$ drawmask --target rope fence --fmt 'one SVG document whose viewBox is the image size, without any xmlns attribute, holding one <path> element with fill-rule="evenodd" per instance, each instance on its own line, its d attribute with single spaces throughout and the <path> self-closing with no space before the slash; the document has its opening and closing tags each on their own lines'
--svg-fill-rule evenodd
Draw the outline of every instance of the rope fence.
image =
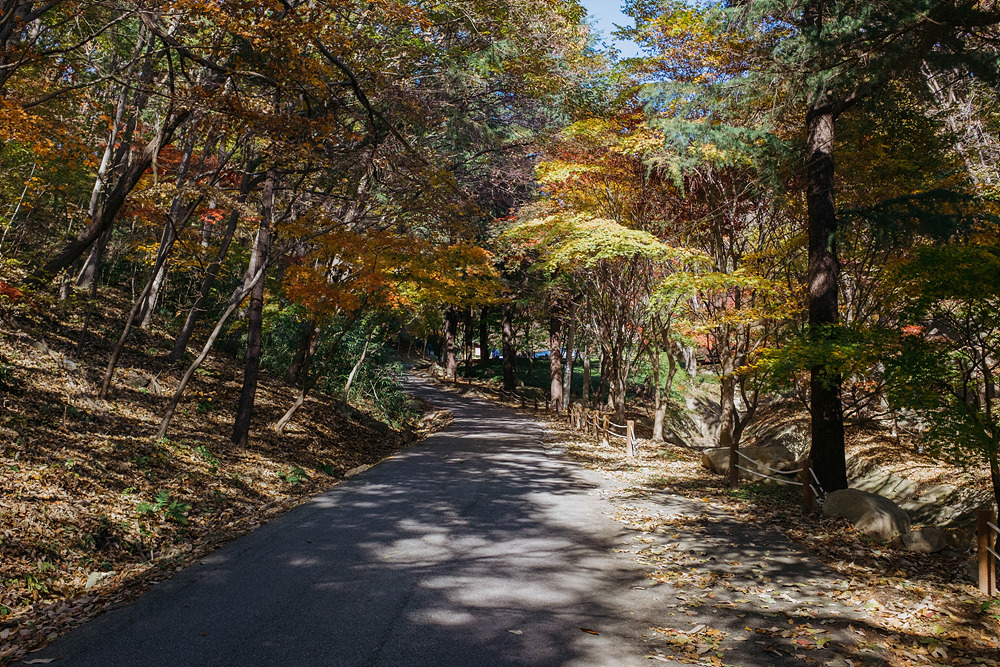
<svg viewBox="0 0 1000 667">
<path fill-rule="evenodd" d="M 991 510 L 981 509 L 977 513 L 977 540 L 978 574 L 979 589 L 982 594 L 989 596 L 996 596 L 998 591 L 996 571 L 998 561 L 1000 557 L 996 550 L 1000 533 L 996 517 Z"/>
<path fill-rule="evenodd" d="M 783 470 L 771 467 L 752 459 L 737 449 L 730 454 L 735 469 L 756 477 L 778 483 L 801 488 L 803 511 L 808 514 L 813 511 L 817 502 L 822 503 L 826 494 L 813 467 L 811 458 L 804 460 L 801 468 L 793 470 Z M 626 454 L 631 458 L 637 457 L 639 446 L 635 431 L 635 420 L 627 420 L 624 425 L 612 422 L 608 414 L 574 405 L 565 414 L 568 426 L 599 438 L 601 444 L 610 445 L 611 438 L 624 441 Z M 997 541 L 996 536 L 1000 531 L 992 520 L 986 520 L 980 539 L 980 581 L 985 580 L 992 591 L 996 591 L 995 568 L 1000 557 L 994 549 Z M 486 388 L 498 395 L 501 401 L 508 400 L 519 402 L 522 409 L 527 408 L 529 399 L 535 412 L 539 411 L 539 399 L 502 388 Z M 731 482 L 734 487 L 739 484 L 739 473 L 731 473 Z M 781 477 L 775 475 L 799 475 L 798 480 Z M 738 464 L 740 460 L 752 463 L 753 468 Z M 549 401 L 543 401 L 544 410 L 550 410 Z M 562 416 L 558 406 L 553 406 L 556 414 Z M 611 429 L 624 429 L 626 433 L 618 433 Z M 459 381 L 456 372 L 454 379 L 457 385 Z M 472 385 L 471 376 L 467 382 Z"/>
</svg>

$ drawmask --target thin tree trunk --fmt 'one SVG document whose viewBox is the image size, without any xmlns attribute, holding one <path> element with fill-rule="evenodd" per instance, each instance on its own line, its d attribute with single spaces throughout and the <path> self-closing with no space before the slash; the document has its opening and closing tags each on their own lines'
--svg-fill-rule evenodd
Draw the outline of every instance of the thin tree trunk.
<svg viewBox="0 0 1000 667">
<path fill-rule="evenodd" d="M 239 287 L 235 290 L 228 307 L 218 321 L 213 331 L 206 341 L 200 353 L 190 365 L 182 378 L 169 403 L 162 419 L 156 438 L 161 439 L 166 436 L 170 423 L 185 389 L 196 371 L 207 357 L 212 347 L 225 326 L 227 321 L 254 287 L 263 280 L 268 264 L 266 263 L 259 267 L 248 285 Z"/>
<path fill-rule="evenodd" d="M 236 446 L 245 447 L 248 443 L 249 431 L 254 405 L 260 365 L 262 333 L 262 314 L 265 289 L 265 280 L 259 280 L 251 292 L 248 313 L 248 326 L 244 378 L 231 440 Z M 268 170 L 264 181 L 262 195 L 262 213 L 252 263 L 256 267 L 265 265 L 271 248 L 274 207 L 275 173 L 273 168 Z"/>
<path fill-rule="evenodd" d="M 303 368 L 308 369 L 308 362 L 311 352 L 315 345 L 317 326 L 317 321 L 315 317 L 306 324 L 303 330 L 296 350 L 286 375 L 286 380 L 290 383 L 295 382 Z"/>
<path fill-rule="evenodd" d="M 489 340 L 489 332 L 487 316 L 488 314 L 488 306 L 483 306 L 480 312 L 479 328 L 480 350 L 480 363 L 485 366 L 489 361 L 490 357 Z"/>
<path fill-rule="evenodd" d="M 663 399 L 660 381 L 660 349 L 655 345 L 650 345 L 650 358 L 653 372 L 654 414 L 654 420 L 652 432 L 652 440 L 658 443 L 664 441 L 663 432 L 664 420 L 666 408 L 666 403 Z"/>
<path fill-rule="evenodd" d="M 126 319 L 124 329 L 112 352 L 98 397 L 101 401 L 107 398 L 113 375 L 142 303 L 150 291 L 159 269 L 166 260 L 169 253 L 170 246 L 164 244 L 159 250 L 152 271 L 140 296 L 134 302 L 131 310 Z"/>
<path fill-rule="evenodd" d="M 504 390 L 509 392 L 513 391 L 515 387 L 516 349 L 514 343 L 514 328 L 513 324 L 514 306 L 508 303 L 504 305 L 503 311 L 502 328 L 503 379 L 503 384 Z"/>
<path fill-rule="evenodd" d="M 553 313 L 549 319 L 549 341 L 550 393 L 551 409 L 557 412 L 563 408 L 562 379 L 561 338 L 560 339 L 562 320 L 558 313 Z"/>
<path fill-rule="evenodd" d="M 219 249 L 215 258 L 208 268 L 205 276 L 200 287 L 199 293 L 187 316 L 184 324 L 176 339 L 170 358 L 173 362 L 183 357 L 188 343 L 199 318 L 204 309 L 212 288 L 224 262 L 238 226 L 240 216 L 238 211 L 234 210 L 230 214 L 226 230 L 220 241 Z M 237 202 L 241 204 L 245 201 L 253 183 L 253 180 L 249 173 L 243 177 Z M 248 171 L 254 167 L 248 166 Z"/>
<path fill-rule="evenodd" d="M 365 361 L 368 351 L 372 336 L 375 329 L 373 328 L 366 338 L 362 353 L 349 374 L 343 393 L 343 403 L 349 403 L 349 396 L 350 390 L 356 375 Z"/>
<path fill-rule="evenodd" d="M 457 306 L 447 306 L 445 313 L 445 371 L 446 377 L 454 377 L 457 373 L 456 342 L 459 314 Z"/>
<path fill-rule="evenodd" d="M 273 428 L 277 433 L 282 434 L 285 427 L 304 403 L 309 393 L 315 384 L 315 378 L 310 372 L 311 362 L 314 356 L 318 342 L 320 330 L 314 318 L 310 323 L 305 336 L 307 343 L 300 365 L 302 380 L 295 402 L 278 421 Z"/>
<path fill-rule="evenodd" d="M 474 354 L 474 313 L 473 309 L 470 305 L 465 313 L 464 332 L 465 376 L 470 379 L 472 373 L 472 363 Z"/>
<path fill-rule="evenodd" d="M 575 336 L 577 307 L 575 301 L 571 300 L 569 306 L 569 316 L 566 325 L 566 330 L 565 334 L 566 342 L 567 357 L 563 371 L 563 378 L 562 387 L 563 393 L 562 404 L 564 409 L 568 409 L 571 398 L 572 380 L 572 376 L 574 364 L 573 354 L 575 342 Z"/>
<path fill-rule="evenodd" d="M 590 401 L 590 393 L 592 377 L 590 351 L 590 345 L 589 341 L 585 341 L 584 345 L 583 372 L 583 384 L 581 393 L 582 399 L 582 406 L 589 409 Z"/>
</svg>

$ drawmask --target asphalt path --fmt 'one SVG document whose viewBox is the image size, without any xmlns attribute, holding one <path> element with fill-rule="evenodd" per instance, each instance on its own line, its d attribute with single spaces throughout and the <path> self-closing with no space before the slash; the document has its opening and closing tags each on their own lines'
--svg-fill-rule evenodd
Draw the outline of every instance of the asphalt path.
<svg viewBox="0 0 1000 667">
<path fill-rule="evenodd" d="M 565 458 L 546 438 L 543 426 L 525 416 L 412 379 L 410 391 L 455 415 L 451 426 L 206 557 L 127 606 L 105 614 L 25 659 L 77 666 L 246 666 L 251 665 L 441 667 L 560 666 L 565 667 L 650 665 L 649 629 L 678 614 L 678 595 L 668 586 L 649 587 L 648 570 L 626 551 L 635 544 L 635 533 L 612 516 L 621 509 L 607 498 L 620 488 L 612 481 Z M 774 664 L 783 661 L 747 643 L 740 664 Z M 720 622 L 719 609 L 687 611 L 679 617 L 692 626 L 703 613 L 709 622 Z M 725 530 L 713 548 L 738 550 L 740 538 Z M 735 628 L 753 622 L 753 613 L 730 618 Z"/>
</svg>

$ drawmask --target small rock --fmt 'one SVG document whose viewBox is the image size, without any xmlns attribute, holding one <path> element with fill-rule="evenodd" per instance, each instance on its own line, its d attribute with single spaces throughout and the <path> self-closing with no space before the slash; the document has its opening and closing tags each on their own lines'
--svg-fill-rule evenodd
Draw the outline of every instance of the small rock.
<svg viewBox="0 0 1000 667">
<path fill-rule="evenodd" d="M 44 341 L 35 341 L 30 344 L 35 348 L 44 354 L 49 354 L 49 349 L 47 345 Z"/>
<path fill-rule="evenodd" d="M 85 585 L 85 590 L 89 591 L 100 583 L 114 575 L 116 571 L 110 571 L 108 572 L 94 572 L 89 575 Z"/>
<path fill-rule="evenodd" d="M 75 372 L 78 368 L 77 364 L 71 360 L 66 358 L 61 359 L 58 364 L 64 369 L 71 372 Z"/>
<path fill-rule="evenodd" d="M 910 519 L 907 513 L 890 500 L 879 495 L 855 489 L 841 489 L 828 494 L 822 510 L 826 515 L 843 517 L 853 524 L 855 528 L 864 533 L 888 541 L 895 537 L 909 532 L 911 525 Z"/>
</svg>

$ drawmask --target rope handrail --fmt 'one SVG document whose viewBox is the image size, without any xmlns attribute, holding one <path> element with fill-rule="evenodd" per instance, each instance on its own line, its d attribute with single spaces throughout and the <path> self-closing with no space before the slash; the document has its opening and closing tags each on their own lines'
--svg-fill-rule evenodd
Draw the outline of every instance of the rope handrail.
<svg viewBox="0 0 1000 667">
<path fill-rule="evenodd" d="M 814 480 L 815 481 L 820 493 L 815 493 L 815 487 L 814 490 L 814 495 L 825 498 L 826 494 L 827 495 L 820 482 L 816 474 L 814 469 L 810 466 L 809 471 Z"/>
<path fill-rule="evenodd" d="M 627 425 L 623 425 L 617 424 L 614 423 L 609 421 L 609 425 L 610 427 L 621 428 L 627 428 Z"/>
<path fill-rule="evenodd" d="M 798 474 L 802 473 L 804 469 L 790 470 L 788 471 L 771 468 L 747 456 L 738 450 L 737 449 L 737 454 L 744 459 L 751 462 L 760 467 L 771 472 L 781 474 Z"/>
<path fill-rule="evenodd" d="M 620 434 L 609 431 L 608 434 L 615 437 L 623 439 L 627 439 L 627 435 L 623 434 Z"/>
<path fill-rule="evenodd" d="M 742 466 L 737 465 L 736 468 L 743 470 L 747 472 L 776 482 L 789 484 L 797 486 L 803 486 L 803 483 L 779 478 L 766 475 L 749 469 Z"/>
<path fill-rule="evenodd" d="M 986 546 L 986 550 L 999 560 L 1000 560 L 1000 554 L 999 554 L 991 548 Z"/>
<path fill-rule="evenodd" d="M 1000 533 L 1000 527 L 988 521 L 987 522 L 987 526 L 991 528 L 995 533 L 996 531 L 999 535 Z"/>
</svg>

